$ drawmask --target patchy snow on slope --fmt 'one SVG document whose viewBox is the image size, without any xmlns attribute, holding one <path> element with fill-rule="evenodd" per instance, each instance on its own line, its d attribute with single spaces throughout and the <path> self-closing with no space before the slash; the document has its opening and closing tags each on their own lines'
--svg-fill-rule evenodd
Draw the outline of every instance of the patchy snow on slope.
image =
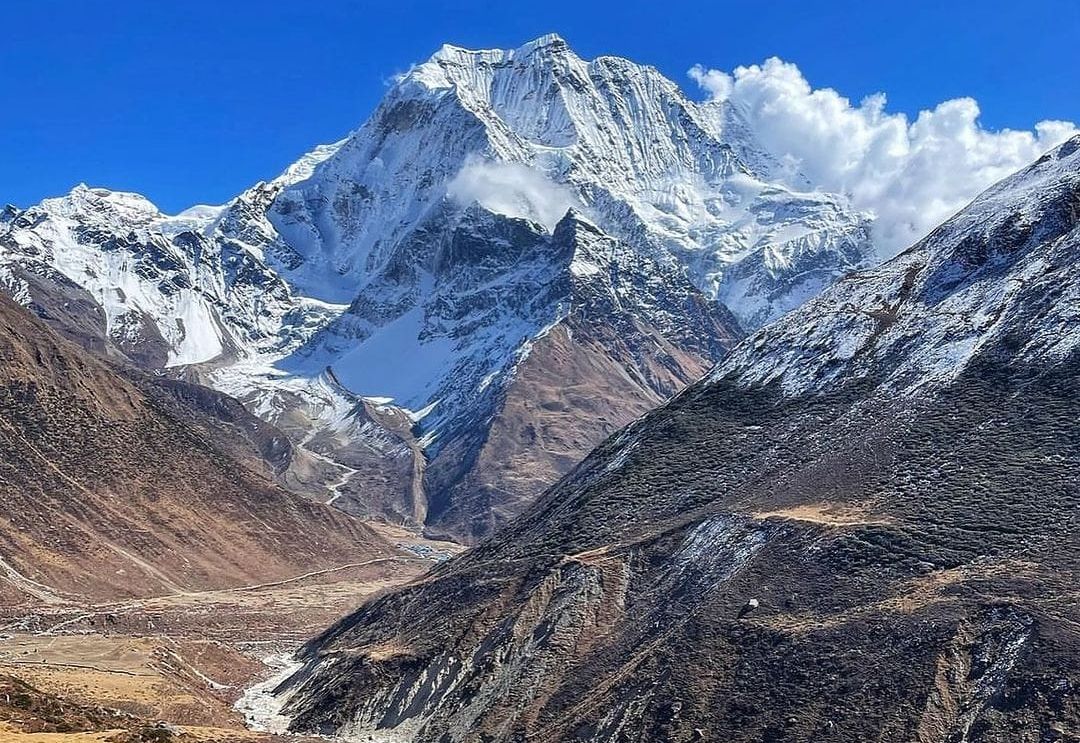
<svg viewBox="0 0 1080 743">
<path fill-rule="evenodd" d="M 766 384 L 778 380 L 788 394 L 803 394 L 858 375 L 872 374 L 889 388 L 909 390 L 954 380 L 977 356 L 1008 341 L 1011 356 L 1047 364 L 1063 358 L 1080 345 L 1080 279 L 1074 269 L 1080 242 L 1080 219 L 1075 206 L 1080 198 L 1080 140 L 1078 136 L 1043 157 L 1031 166 L 997 184 L 915 246 L 885 264 L 847 277 L 804 305 L 741 344 L 711 375 L 714 380 L 730 376 L 748 384 Z"/>
</svg>

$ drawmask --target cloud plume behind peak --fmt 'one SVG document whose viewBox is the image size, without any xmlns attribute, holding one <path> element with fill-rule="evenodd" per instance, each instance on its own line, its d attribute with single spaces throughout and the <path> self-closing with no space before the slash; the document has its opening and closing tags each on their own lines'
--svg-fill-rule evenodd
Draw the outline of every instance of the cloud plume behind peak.
<svg viewBox="0 0 1080 743">
<path fill-rule="evenodd" d="M 697 65 L 688 74 L 712 100 L 727 101 L 741 111 L 764 147 L 807 177 L 819 189 L 847 194 L 855 207 L 875 215 L 875 241 L 886 258 L 909 245 L 974 198 L 978 193 L 1079 131 L 1074 123 L 1050 120 L 1037 122 L 1031 131 L 987 129 L 979 123 L 979 105 L 972 97 L 947 100 L 911 119 L 903 113 L 888 113 L 885 94 L 872 95 L 855 104 L 832 88 L 813 88 L 796 65 L 774 57 L 760 65 L 742 66 L 730 73 Z"/>
</svg>

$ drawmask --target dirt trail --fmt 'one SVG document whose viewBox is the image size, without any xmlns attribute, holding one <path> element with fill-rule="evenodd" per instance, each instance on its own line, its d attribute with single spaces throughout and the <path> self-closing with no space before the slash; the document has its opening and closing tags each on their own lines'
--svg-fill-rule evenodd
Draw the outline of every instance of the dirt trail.
<svg viewBox="0 0 1080 743">
<path fill-rule="evenodd" d="M 244 592 L 256 591 L 262 589 L 282 586 L 316 577 L 327 575 L 350 569 L 388 562 L 414 562 L 415 558 L 400 556 L 389 556 L 318 570 L 279 580 L 231 588 L 213 589 L 191 592 L 182 590 L 176 593 L 153 597 L 141 600 L 144 603 L 152 601 L 177 597 L 194 598 Z"/>
<path fill-rule="evenodd" d="M 459 546 L 426 540 L 408 529 L 379 524 L 373 527 L 401 551 L 252 584 L 192 591 L 137 555 L 113 543 L 106 546 L 140 568 L 163 587 L 157 595 L 93 602 L 67 597 L 27 577 L 0 560 L 0 580 L 15 584 L 36 601 L 36 606 L 0 606 L 0 670 L 0 678 L 17 679 L 73 705 L 104 705 L 134 716 L 138 724 L 152 725 L 159 719 L 182 727 L 192 740 L 272 740 L 245 729 L 243 717 L 233 706 L 243 693 L 265 675 L 264 657 L 291 651 L 376 592 L 415 579 Z M 99 741 L 103 729 L 85 729 L 75 737 L 39 738 L 21 723 L 15 738 L 0 727 L 0 741 Z M 189 733 L 202 725 L 199 737 Z"/>
<path fill-rule="evenodd" d="M 105 542 L 104 546 L 129 560 L 148 574 L 156 579 L 164 586 L 168 589 L 177 593 L 187 593 L 186 589 L 177 583 L 169 576 L 155 566 L 123 548 L 110 542 Z"/>
<path fill-rule="evenodd" d="M 50 605 L 58 605 L 68 603 L 66 599 L 62 598 L 50 587 L 42 583 L 33 580 L 23 575 L 7 562 L 0 557 L 0 567 L 4 572 L 4 578 L 18 589 Z"/>
<path fill-rule="evenodd" d="M 432 563 L 418 557 L 394 555 L 311 571 L 279 580 L 222 589 L 198 591 L 182 590 L 137 600 L 81 606 L 42 603 L 36 615 L 25 615 L 7 625 L 23 628 L 0 639 L 0 677 L 13 677 L 74 704 L 103 705 L 137 716 L 150 726 L 158 719 L 180 726 L 205 726 L 207 740 L 270 740 L 245 730 L 242 715 L 233 706 L 242 693 L 266 673 L 262 659 L 269 654 L 289 652 L 376 591 L 417 576 Z M 15 738 L 0 729 L 0 740 L 34 741 L 21 730 Z M 79 737 L 55 740 L 96 740 L 97 729 Z"/>
</svg>

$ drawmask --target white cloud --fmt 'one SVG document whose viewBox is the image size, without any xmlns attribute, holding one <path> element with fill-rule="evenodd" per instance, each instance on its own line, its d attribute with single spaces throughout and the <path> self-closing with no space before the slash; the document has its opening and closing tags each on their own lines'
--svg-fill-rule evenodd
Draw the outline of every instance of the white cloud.
<svg viewBox="0 0 1080 743">
<path fill-rule="evenodd" d="M 763 64 L 738 68 L 732 74 L 695 65 L 688 73 L 713 99 L 730 101 L 742 110 L 765 148 L 790 163 L 820 189 L 849 194 L 855 207 L 875 214 L 875 236 L 883 255 L 890 255 L 908 246 L 999 179 L 1028 164 L 1078 131 L 1072 122 L 1043 121 L 1036 124 L 1033 131 L 988 130 L 979 125 L 979 105 L 971 98 L 952 99 L 920 113 L 913 122 L 904 114 L 886 112 L 885 94 L 871 95 L 856 105 L 831 88 L 813 89 L 796 65 L 772 57 Z"/>
<path fill-rule="evenodd" d="M 540 172 L 523 164 L 471 159 L 448 184 L 447 192 L 450 197 L 465 205 L 477 202 L 488 210 L 509 216 L 529 219 L 538 222 L 551 230 L 564 215 L 569 208 L 578 206 L 577 199 L 568 187 L 552 182 Z"/>
</svg>

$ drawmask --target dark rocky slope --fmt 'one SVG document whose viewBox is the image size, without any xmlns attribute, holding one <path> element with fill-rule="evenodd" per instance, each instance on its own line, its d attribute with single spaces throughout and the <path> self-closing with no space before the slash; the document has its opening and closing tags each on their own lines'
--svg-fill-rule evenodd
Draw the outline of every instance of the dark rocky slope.
<svg viewBox="0 0 1080 743">
<path fill-rule="evenodd" d="M 850 276 L 809 305 L 745 341 L 715 373 L 604 443 L 521 517 L 472 552 L 450 561 L 421 582 L 372 601 L 307 646 L 304 667 L 278 690 L 294 729 L 341 734 L 349 738 L 427 741 L 894 741 L 1007 743 L 1080 740 L 1080 540 L 1077 536 L 1080 496 L 1080 143 L 1078 138 L 993 189 L 923 242 L 879 269 Z"/>
</svg>

